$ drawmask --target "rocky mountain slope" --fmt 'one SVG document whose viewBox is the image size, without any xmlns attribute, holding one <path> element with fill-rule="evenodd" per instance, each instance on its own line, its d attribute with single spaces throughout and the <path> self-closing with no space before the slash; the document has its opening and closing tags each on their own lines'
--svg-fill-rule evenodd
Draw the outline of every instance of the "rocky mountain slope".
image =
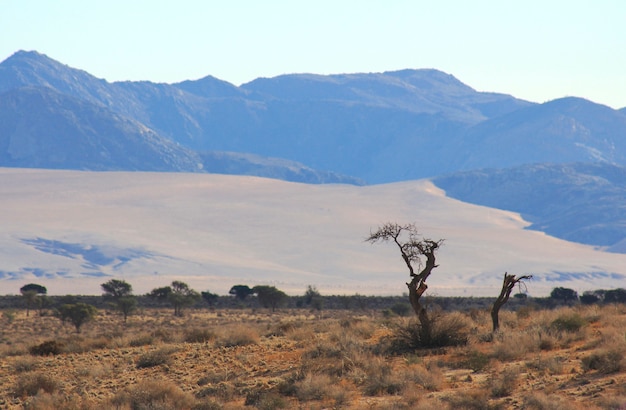
<svg viewBox="0 0 626 410">
<path fill-rule="evenodd" d="M 433 69 L 334 75 L 293 74 L 259 79 L 238 87 L 210 76 L 171 85 L 146 82 L 108 82 L 35 52 L 18 52 L 0 64 L 0 166 L 95 170 L 127 170 L 205 172 L 263 176 L 300 182 L 367 184 L 430 178 L 458 199 L 523 213 L 538 228 L 559 237 L 622 251 L 624 219 L 620 181 L 612 180 L 607 186 L 606 171 L 626 166 L 626 113 L 573 96 L 536 105 L 504 94 L 479 92 L 450 75 Z M 572 172 L 584 174 L 587 181 L 583 186 L 572 180 Z"/>
</svg>

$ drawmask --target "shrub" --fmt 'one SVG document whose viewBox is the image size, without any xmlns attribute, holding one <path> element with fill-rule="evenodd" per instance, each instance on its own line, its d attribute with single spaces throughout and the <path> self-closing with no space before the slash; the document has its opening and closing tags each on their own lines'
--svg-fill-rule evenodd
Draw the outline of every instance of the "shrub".
<svg viewBox="0 0 626 410">
<path fill-rule="evenodd" d="M 330 376 L 323 374 L 307 374 L 302 380 L 295 382 L 295 396 L 301 401 L 321 400 L 326 397 L 328 397 L 334 383 Z"/>
<path fill-rule="evenodd" d="M 132 347 L 138 347 L 142 346 L 151 345 L 154 343 L 154 337 L 151 335 L 146 335 L 148 334 L 144 335 L 141 335 L 134 338 L 129 341 L 129 346 Z"/>
<path fill-rule="evenodd" d="M 394 313 L 399 316 L 406 316 L 410 313 L 411 309 L 411 307 L 408 303 L 398 302 L 391 306 L 390 310 Z"/>
<path fill-rule="evenodd" d="M 465 392 L 461 392 L 455 395 L 446 397 L 443 399 L 450 404 L 449 408 L 453 409 L 474 410 L 488 410 L 497 408 L 489 403 L 489 396 L 488 391 L 481 389 L 476 389 Z"/>
<path fill-rule="evenodd" d="M 175 385 L 170 382 L 164 381 L 146 381 L 133 386 L 118 394 L 111 399 L 111 405 L 119 407 L 128 406 L 132 409 L 150 409 L 167 410 L 190 409 L 194 406 L 195 400 L 193 396 L 184 392 Z"/>
<path fill-rule="evenodd" d="M 258 409 L 269 410 L 280 409 L 287 408 L 287 404 L 286 400 L 277 394 L 273 392 L 268 392 L 262 389 L 255 389 L 247 393 L 244 405 L 247 406 L 253 406 Z"/>
<path fill-rule="evenodd" d="M 208 329 L 201 329 L 195 328 L 185 332 L 184 341 L 188 343 L 203 343 L 208 342 L 216 338 L 216 334 Z"/>
<path fill-rule="evenodd" d="M 529 410 L 569 410 L 577 407 L 573 407 L 573 403 L 567 403 L 562 399 L 558 397 L 552 397 L 542 393 L 531 393 L 530 395 L 525 397 L 523 404 L 523 408 Z"/>
<path fill-rule="evenodd" d="M 435 366 L 429 366 L 425 367 L 421 365 L 413 365 L 404 371 L 400 372 L 399 377 L 400 379 L 417 384 L 427 390 L 432 391 L 438 391 L 442 386 L 444 377 L 439 368 Z"/>
<path fill-rule="evenodd" d="M 139 357 L 136 364 L 136 368 L 146 368 L 153 367 L 165 364 L 169 364 L 171 360 L 171 354 L 176 350 L 171 348 L 161 348 L 156 350 L 146 353 Z"/>
<path fill-rule="evenodd" d="M 602 374 L 607 374 L 619 372 L 623 366 L 622 359 L 623 361 L 623 356 L 622 352 L 615 350 L 611 350 L 607 351 L 599 351 L 587 356 L 582 359 L 582 367 L 584 371 L 595 370 Z"/>
<path fill-rule="evenodd" d="M 461 314 L 454 313 L 445 315 L 435 315 L 431 318 L 432 324 L 430 335 L 425 335 L 419 322 L 415 320 L 411 320 L 407 323 L 401 324 L 396 327 L 395 333 L 391 338 L 391 342 L 387 349 L 390 354 L 401 354 L 413 351 L 420 348 L 431 348 L 466 345 L 468 339 L 467 322 Z"/>
<path fill-rule="evenodd" d="M 50 340 L 34 346 L 30 347 L 29 350 L 30 354 L 36 356 L 40 356 L 57 355 L 61 353 L 65 345 L 54 340 Z"/>
<path fill-rule="evenodd" d="M 258 344 L 259 340 L 259 335 L 257 331 L 246 326 L 241 325 L 229 329 L 221 336 L 217 342 L 218 346 L 225 347 L 230 347 L 251 345 Z"/>
<path fill-rule="evenodd" d="M 375 361 L 369 364 L 371 365 L 366 369 L 367 377 L 364 384 L 364 394 L 371 396 L 375 396 L 383 394 L 387 394 L 391 395 L 396 394 L 402 391 L 406 384 L 406 380 L 393 372 L 391 367 L 383 362 Z"/>
<path fill-rule="evenodd" d="M 28 358 L 29 357 L 20 360 L 16 360 L 13 365 L 13 368 L 16 373 L 20 373 L 27 372 L 34 370 L 36 367 L 36 361 L 32 358 Z"/>
<path fill-rule="evenodd" d="M 488 364 L 490 359 L 487 355 L 479 351 L 473 350 L 468 353 L 465 361 L 464 366 L 470 369 L 475 372 L 479 372 L 483 370 Z"/>
<path fill-rule="evenodd" d="M 40 390 L 51 394 L 59 388 L 58 383 L 52 377 L 42 373 L 28 373 L 19 377 L 13 391 L 13 395 L 17 398 L 37 395 Z"/>
<path fill-rule="evenodd" d="M 199 398 L 210 397 L 219 399 L 223 401 L 228 401 L 232 400 L 235 392 L 233 387 L 228 384 L 223 382 L 220 382 L 202 389 L 196 393 L 196 397 Z"/>
<path fill-rule="evenodd" d="M 575 314 L 563 315 L 560 316 L 551 323 L 550 327 L 556 330 L 570 332 L 578 332 L 581 328 L 587 324 L 587 321 L 577 313 L 573 313 Z"/>
<path fill-rule="evenodd" d="M 518 370 L 510 368 L 490 378 L 489 383 L 492 396 L 498 398 L 510 396 L 516 387 L 519 374 Z"/>
</svg>

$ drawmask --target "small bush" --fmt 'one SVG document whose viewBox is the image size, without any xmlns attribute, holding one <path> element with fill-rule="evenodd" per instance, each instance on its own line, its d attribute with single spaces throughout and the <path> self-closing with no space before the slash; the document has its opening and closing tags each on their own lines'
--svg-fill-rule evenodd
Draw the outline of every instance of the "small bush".
<svg viewBox="0 0 626 410">
<path fill-rule="evenodd" d="M 29 396 L 35 396 L 41 391 L 52 394 L 59 388 L 58 383 L 52 377 L 42 373 L 28 373 L 19 377 L 14 388 L 13 393 L 14 397 L 21 398 Z"/>
<path fill-rule="evenodd" d="M 556 330 L 570 332 L 572 333 L 577 332 L 584 326 L 587 324 L 587 321 L 577 313 L 566 315 L 560 316 L 551 323 L 550 327 Z"/>
<path fill-rule="evenodd" d="M 29 358 L 27 357 L 20 360 L 16 360 L 13 365 L 13 368 L 16 373 L 22 373 L 31 371 L 35 369 L 36 367 L 36 362 L 33 358 Z"/>
<path fill-rule="evenodd" d="M 216 336 L 214 332 L 213 332 L 208 329 L 201 329 L 195 328 L 185 332 L 184 341 L 188 343 L 205 343 L 215 339 Z"/>
<path fill-rule="evenodd" d="M 154 337 L 151 335 L 141 335 L 134 338 L 129 341 L 129 346 L 132 347 L 138 347 L 142 346 L 151 345 L 154 343 Z"/>
<path fill-rule="evenodd" d="M 623 356 L 622 352 L 614 350 L 609 351 L 599 351 L 587 356 L 582 359 L 582 367 L 584 371 L 595 370 L 602 374 L 607 374 L 619 372 L 623 366 Z"/>
<path fill-rule="evenodd" d="M 287 404 L 286 400 L 279 395 L 273 392 L 269 392 L 265 390 L 261 389 L 255 389 L 247 393 L 244 405 L 247 406 L 253 406 L 258 409 L 266 410 L 270 410 L 287 408 L 288 402 Z"/>
<path fill-rule="evenodd" d="M 193 408 L 195 401 L 194 397 L 189 394 L 184 392 L 175 385 L 170 382 L 164 381 L 146 381 L 133 386 L 118 394 L 111 399 L 111 405 L 119 407 L 128 406 L 132 409 L 149 409 L 168 410 L 189 409 Z"/>
<path fill-rule="evenodd" d="M 545 394 L 541 393 L 531 393 L 530 395 L 525 397 L 524 400 L 523 408 L 527 410 L 570 410 L 576 407 L 573 407 L 573 403 L 568 403 L 559 397 L 549 396 Z"/>
<path fill-rule="evenodd" d="M 223 347 L 230 347 L 252 345 L 259 343 L 259 335 L 257 331 L 248 327 L 242 326 L 237 326 L 226 331 L 218 340 L 217 345 Z"/>
<path fill-rule="evenodd" d="M 444 377 L 439 368 L 435 366 L 429 366 L 425 367 L 421 365 L 414 365 L 399 374 L 399 378 L 416 384 L 430 391 L 438 391 L 441 387 L 443 383 Z"/>
<path fill-rule="evenodd" d="M 136 365 L 137 368 L 146 368 L 153 367 L 165 364 L 169 364 L 171 360 L 171 354 L 176 350 L 171 348 L 161 348 L 144 354 L 138 358 Z"/>
<path fill-rule="evenodd" d="M 492 396 L 498 398 L 510 396 L 516 387 L 519 374 L 518 370 L 509 368 L 502 372 L 494 376 L 489 380 L 490 388 Z"/>
<path fill-rule="evenodd" d="M 399 302 L 391 306 L 390 310 L 394 313 L 399 316 L 407 316 L 411 311 L 411 307 L 410 305 L 406 303 Z"/>
<path fill-rule="evenodd" d="M 375 361 L 370 364 L 369 368 L 366 369 L 367 375 L 364 386 L 364 394 L 371 396 L 376 396 L 385 394 L 392 395 L 397 394 L 403 390 L 406 384 L 406 380 L 393 372 L 390 366 L 384 363 Z"/>
<path fill-rule="evenodd" d="M 204 388 L 197 392 L 195 396 L 198 398 L 203 398 L 208 397 L 215 398 L 219 399 L 223 401 L 231 401 L 235 393 L 234 388 L 230 385 L 224 382 L 220 382 L 210 386 Z"/>
<path fill-rule="evenodd" d="M 497 408 L 489 403 L 490 398 L 487 390 L 479 389 L 474 389 L 466 392 L 462 392 L 455 395 L 444 398 L 450 405 L 449 408 L 453 409 L 474 410 L 488 410 Z"/>
<path fill-rule="evenodd" d="M 468 353 L 465 361 L 464 366 L 470 369 L 475 372 L 479 372 L 485 369 L 485 368 L 489 363 L 489 357 L 485 354 L 479 351 L 472 350 Z"/>
<path fill-rule="evenodd" d="M 330 390 L 334 383 L 330 376 L 323 374 L 309 374 L 304 378 L 296 383 L 296 397 L 301 401 L 321 400 L 329 395 Z"/>
<path fill-rule="evenodd" d="M 395 332 L 390 341 L 390 345 L 386 349 L 388 353 L 395 354 L 401 354 L 411 352 L 421 348 L 433 348 L 453 346 L 459 346 L 467 344 L 468 338 L 467 323 L 464 317 L 460 314 L 453 313 L 440 316 L 435 315 L 431 320 L 432 321 L 430 334 L 425 333 L 420 323 L 415 320 L 411 320 L 407 323 L 403 324 L 397 326 Z"/>
<path fill-rule="evenodd" d="M 50 340 L 34 346 L 30 347 L 29 350 L 30 354 L 36 356 L 40 356 L 57 355 L 61 353 L 65 345 L 54 340 Z"/>
</svg>

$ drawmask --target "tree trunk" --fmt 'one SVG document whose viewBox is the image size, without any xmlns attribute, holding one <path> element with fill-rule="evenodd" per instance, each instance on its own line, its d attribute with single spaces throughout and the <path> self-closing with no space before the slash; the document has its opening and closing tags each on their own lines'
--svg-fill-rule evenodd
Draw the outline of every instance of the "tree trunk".
<svg viewBox="0 0 626 410">
<path fill-rule="evenodd" d="M 510 275 L 505 271 L 503 282 L 502 289 L 500 294 L 494 303 L 491 310 L 492 325 L 492 330 L 495 334 L 499 329 L 499 312 L 501 307 L 508 301 L 513 288 L 516 284 L 521 282 L 526 279 L 532 279 L 532 275 L 524 275 L 517 278 L 513 275 Z"/>
<path fill-rule="evenodd" d="M 426 344 L 428 343 L 431 337 L 432 325 L 426 309 L 421 303 L 420 299 L 422 295 L 428 288 L 426 284 L 422 281 L 420 281 L 420 276 L 414 276 L 413 280 L 407 284 L 409 291 L 409 298 L 413 309 L 418 318 L 421 327 L 420 332 L 421 340 Z"/>
</svg>

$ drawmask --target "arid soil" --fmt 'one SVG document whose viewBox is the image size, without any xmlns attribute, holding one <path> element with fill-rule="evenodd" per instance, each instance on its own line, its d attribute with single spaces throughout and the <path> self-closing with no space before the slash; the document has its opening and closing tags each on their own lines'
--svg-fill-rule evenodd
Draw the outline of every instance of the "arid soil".
<svg viewBox="0 0 626 410">
<path fill-rule="evenodd" d="M 77 335 L 74 327 L 48 315 L 5 310 L 0 318 L 0 409 L 231 409 L 244 408 L 279 409 L 626 409 L 626 308 L 622 306 L 571 307 L 537 311 L 530 306 L 517 312 L 501 311 L 501 332 L 492 336 L 488 311 L 436 314 L 439 331 L 465 335 L 467 343 L 457 346 L 406 349 L 398 335 L 415 324 L 409 319 L 373 311 L 310 311 L 302 309 L 271 312 L 264 310 L 186 310 L 183 318 L 174 317 L 171 310 L 145 309 L 129 317 L 126 325 L 118 314 L 101 310 L 94 321 L 84 324 Z M 35 348 L 57 350 L 48 355 L 33 354 Z"/>
</svg>

